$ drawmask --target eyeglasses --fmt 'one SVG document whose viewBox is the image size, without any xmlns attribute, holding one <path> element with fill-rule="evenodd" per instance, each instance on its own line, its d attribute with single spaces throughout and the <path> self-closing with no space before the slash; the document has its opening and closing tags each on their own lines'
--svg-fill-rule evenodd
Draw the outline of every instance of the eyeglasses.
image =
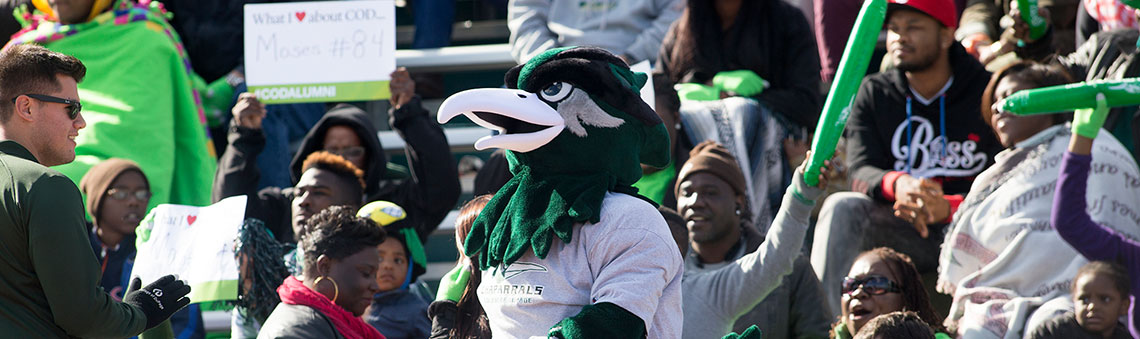
<svg viewBox="0 0 1140 339">
<path fill-rule="evenodd" d="M 22 94 L 25 96 L 42 101 L 56 103 L 66 104 L 68 111 L 68 117 L 72 120 L 76 119 L 82 110 L 82 106 L 80 102 L 48 95 L 34 94 Z M 19 96 L 12 99 L 12 102 L 15 103 Z"/>
<path fill-rule="evenodd" d="M 329 148 L 324 151 L 326 151 L 340 156 L 345 158 L 362 157 L 365 153 L 365 148 L 360 146 L 349 146 L 351 147 L 333 148 Z"/>
<path fill-rule="evenodd" d="M 861 287 L 865 293 L 872 295 L 880 295 L 888 293 L 901 293 L 901 287 L 896 283 L 884 276 L 878 275 L 870 275 L 860 279 L 849 277 L 845 277 L 842 283 L 842 294 L 852 294 Z"/>
<path fill-rule="evenodd" d="M 148 200 L 152 195 L 150 191 L 145 189 L 133 191 L 123 190 L 113 188 L 107 191 L 107 195 L 116 200 L 126 200 L 130 195 L 142 201 Z"/>
</svg>

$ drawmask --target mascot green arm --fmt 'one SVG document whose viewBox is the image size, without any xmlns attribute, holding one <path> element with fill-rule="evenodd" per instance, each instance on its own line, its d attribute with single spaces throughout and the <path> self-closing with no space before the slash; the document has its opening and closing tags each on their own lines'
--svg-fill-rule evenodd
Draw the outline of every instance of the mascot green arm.
<svg viewBox="0 0 1140 339">
<path fill-rule="evenodd" d="M 607 302 L 586 305 L 578 314 L 562 320 L 550 329 L 548 336 L 552 338 L 574 339 L 581 338 L 643 338 L 647 336 L 645 322 L 634 314 L 615 304 Z"/>
</svg>

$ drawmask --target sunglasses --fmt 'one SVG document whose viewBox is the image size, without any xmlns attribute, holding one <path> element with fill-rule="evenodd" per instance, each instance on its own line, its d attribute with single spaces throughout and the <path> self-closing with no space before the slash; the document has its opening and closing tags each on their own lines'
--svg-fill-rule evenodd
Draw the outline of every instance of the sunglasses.
<svg viewBox="0 0 1140 339">
<path fill-rule="evenodd" d="M 345 158 L 360 157 L 365 154 L 365 148 L 360 146 L 350 146 L 352 147 L 335 148 L 331 148 L 324 150 L 330 153 L 338 155 Z"/>
<path fill-rule="evenodd" d="M 116 200 L 126 200 L 129 196 L 133 196 L 139 200 L 144 201 L 148 200 L 152 195 L 150 191 L 145 189 L 141 190 L 133 191 L 114 189 L 114 188 L 107 191 L 107 195 Z"/>
<path fill-rule="evenodd" d="M 65 104 L 67 105 L 68 113 L 68 117 L 72 120 L 76 119 L 82 110 L 82 106 L 80 102 L 48 95 L 34 94 L 23 94 L 23 95 L 40 101 Z M 11 100 L 14 104 L 19 96 Z"/>
<path fill-rule="evenodd" d="M 880 295 L 888 293 L 901 293 L 901 287 L 896 283 L 884 276 L 878 275 L 870 275 L 860 279 L 849 277 L 845 277 L 842 283 L 842 294 L 853 294 L 857 289 L 862 288 L 864 292 L 873 295 Z"/>
</svg>

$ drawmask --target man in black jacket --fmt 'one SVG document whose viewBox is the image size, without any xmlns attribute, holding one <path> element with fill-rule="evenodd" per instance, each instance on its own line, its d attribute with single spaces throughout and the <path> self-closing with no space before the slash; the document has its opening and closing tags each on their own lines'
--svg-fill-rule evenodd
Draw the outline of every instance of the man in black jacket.
<svg viewBox="0 0 1140 339">
<path fill-rule="evenodd" d="M 406 142 L 405 153 L 409 161 L 410 177 L 402 180 L 387 180 L 387 158 L 376 131 L 366 113 L 355 106 L 342 104 L 331 109 L 307 134 L 289 168 L 295 184 L 300 179 L 302 162 L 310 153 L 323 150 L 340 155 L 364 170 L 365 187 L 363 201 L 386 200 L 401 206 L 407 211 L 407 224 L 414 226 L 422 241 L 426 239 L 458 201 L 460 190 L 455 162 L 442 129 L 421 105 L 419 97 L 413 94 L 414 83 L 403 68 L 393 72 L 390 85 L 392 108 L 389 112 L 390 124 Z M 294 242 L 290 205 L 296 189 L 273 187 L 257 190 L 259 174 L 256 158 L 266 143 L 259 123 L 265 114 L 264 107 L 250 94 L 243 94 L 233 111 L 235 116 L 229 131 L 227 148 L 219 163 L 214 185 L 213 198 L 217 201 L 230 196 L 247 195 L 251 198 L 247 205 L 246 216 L 262 220 L 280 242 Z"/>
<path fill-rule="evenodd" d="M 890 0 L 887 18 L 888 50 L 894 61 L 895 69 L 866 77 L 853 103 L 846 133 L 848 163 L 854 192 L 831 195 L 823 205 L 815 231 L 811 262 L 825 289 L 829 310 L 834 315 L 840 314 L 840 284 L 859 251 L 886 245 L 909 255 L 922 272 L 935 270 L 942 239 L 942 228 L 970 186 L 974 177 L 990 164 L 992 155 L 1000 151 L 1000 145 L 980 115 L 980 98 L 991 75 L 953 38 L 956 21 L 954 3 L 949 0 Z"/>
</svg>

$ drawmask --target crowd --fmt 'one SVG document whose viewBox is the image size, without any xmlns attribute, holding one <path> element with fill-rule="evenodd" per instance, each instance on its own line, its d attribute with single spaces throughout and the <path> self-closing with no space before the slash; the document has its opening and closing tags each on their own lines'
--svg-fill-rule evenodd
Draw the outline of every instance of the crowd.
<svg viewBox="0 0 1140 339">
<path fill-rule="evenodd" d="M 503 126 L 493 138 L 479 142 L 499 147 L 479 169 L 472 198 L 463 202 L 457 162 L 440 122 L 459 113 L 430 111 L 406 68 L 393 70 L 385 122 L 358 103 L 265 104 L 245 89 L 241 49 L 241 7 L 225 1 L 34 0 L 5 2 L 17 22 L 0 22 L 8 41 L 0 60 L 0 337 L 205 337 L 202 305 L 186 298 L 191 288 L 174 276 L 144 282 L 130 275 L 136 255 L 136 229 L 151 208 L 164 203 L 204 206 L 236 195 L 248 198 L 234 256 L 239 268 L 238 299 L 231 301 L 231 338 L 486 338 L 495 337 L 804 338 L 1140 338 L 1140 313 L 1133 310 L 1140 285 L 1140 113 L 1137 106 L 1110 107 L 1102 94 L 1093 108 L 1023 117 L 1003 110 L 1003 100 L 1018 91 L 1092 80 L 1117 80 L 1140 76 L 1140 0 L 1052 0 L 1037 4 L 1046 29 L 1036 36 L 1016 0 L 888 0 L 881 64 L 872 63 L 854 98 L 841 145 L 812 186 L 805 176 L 811 136 L 862 0 L 510 0 L 506 5 L 511 55 L 519 65 L 505 73 L 500 105 L 552 111 L 565 131 L 536 142 L 542 120 L 507 119 L 511 113 L 470 106 L 464 114 L 482 126 Z M 456 208 L 455 237 L 459 258 L 434 291 L 426 285 L 428 239 Z M 448 44 L 429 14 L 439 1 L 414 0 L 417 48 Z M 376 129 L 385 123 L 403 139 L 406 166 L 390 161 Z M 634 95 L 642 86 L 653 86 L 655 110 Z M 628 65 L 650 61 L 652 74 L 633 73 Z"/>
</svg>

